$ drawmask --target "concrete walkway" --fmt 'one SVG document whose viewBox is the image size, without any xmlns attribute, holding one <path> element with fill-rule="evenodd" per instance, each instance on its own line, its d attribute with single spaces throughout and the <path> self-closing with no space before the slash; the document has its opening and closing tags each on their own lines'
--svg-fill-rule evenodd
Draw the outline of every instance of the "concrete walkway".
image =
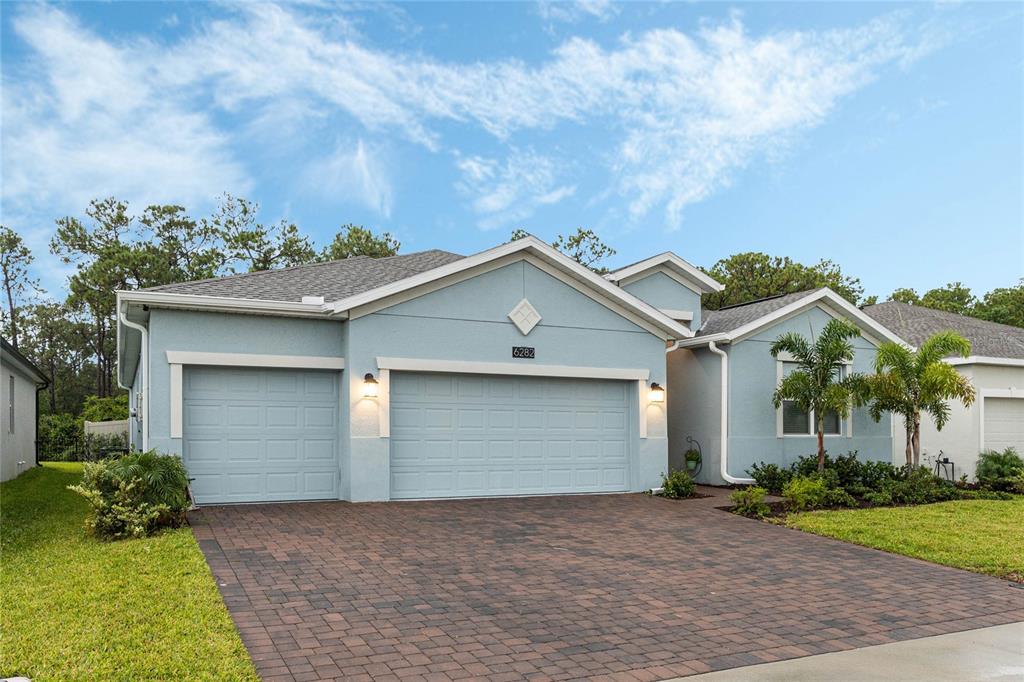
<svg viewBox="0 0 1024 682">
<path fill-rule="evenodd" d="M 1005 682 L 1024 680 L 1024 622 L 869 647 L 720 671 L 677 679 L 687 682 L 816 682 L 823 680 L 834 682 L 892 681 L 907 682 Z"/>
</svg>

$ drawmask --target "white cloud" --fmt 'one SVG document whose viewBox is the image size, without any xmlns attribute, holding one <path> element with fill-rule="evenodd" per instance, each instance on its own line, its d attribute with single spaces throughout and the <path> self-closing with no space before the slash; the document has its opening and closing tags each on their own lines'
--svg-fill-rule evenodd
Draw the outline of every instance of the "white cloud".
<svg viewBox="0 0 1024 682">
<path fill-rule="evenodd" d="M 243 193 L 252 185 L 242 165 L 230 154 L 228 135 L 214 127 L 207 115 L 193 107 L 181 93 L 160 88 L 152 77 L 150 60 L 144 55 L 158 48 L 145 44 L 115 46 L 87 32 L 60 11 L 37 6 L 15 18 L 15 30 L 34 52 L 28 75 L 16 81 L 6 73 L 3 91 L 3 200 L 5 216 L 33 217 L 43 205 L 49 210 L 80 212 L 91 198 L 113 195 L 139 202 L 205 202 L 224 188 Z"/>
<path fill-rule="evenodd" d="M 310 163 L 305 174 L 305 185 L 321 194 L 333 199 L 340 198 L 355 201 L 385 217 L 390 217 L 392 204 L 392 189 L 386 170 L 375 153 L 370 150 L 363 140 L 359 140 L 353 148 L 339 145 L 333 154 Z"/>
<path fill-rule="evenodd" d="M 538 4 L 538 13 L 542 19 L 551 22 L 557 21 L 567 23 L 576 23 L 586 18 L 596 19 L 603 22 L 618 14 L 619 8 L 610 0 L 582 0 L 576 1 L 558 0 L 554 1 L 542 0 Z"/>
<path fill-rule="evenodd" d="M 202 26 L 173 44 L 108 41 L 86 31 L 60 10 L 33 6 L 18 13 L 14 27 L 34 52 L 35 70 L 18 80 L 4 76 L 4 208 L 57 201 L 79 210 L 84 200 L 102 194 L 188 202 L 225 189 L 244 191 L 252 183 L 236 154 L 255 131 L 281 127 L 296 136 L 296 150 L 323 137 L 325 127 L 356 124 L 347 134 L 368 141 L 313 162 L 312 169 L 353 186 L 360 202 L 389 212 L 393 195 L 384 168 L 371 152 L 375 137 L 397 135 L 433 151 L 466 147 L 453 131 L 484 131 L 508 148 L 506 160 L 455 154 L 462 177 L 458 187 L 486 229 L 508 224 L 573 194 L 580 181 L 550 157 L 517 150 L 536 142 L 522 137 L 575 126 L 591 137 L 594 158 L 571 166 L 576 170 L 604 163 L 605 189 L 623 196 L 635 221 L 661 211 L 669 225 L 679 225 L 686 207 L 728 185 L 736 172 L 760 158 L 783 152 L 791 139 L 822 123 L 841 101 L 891 67 L 902 67 L 941 44 L 942 31 L 929 30 L 918 39 L 905 14 L 891 14 L 860 26 L 829 31 L 782 31 L 750 36 L 738 14 L 723 23 L 708 23 L 692 34 L 669 28 L 624 37 L 612 46 L 581 38 L 567 39 L 537 64 L 510 59 L 461 63 L 375 47 L 354 29 L 351 21 L 309 5 L 228 4 L 228 15 Z M 553 5 L 542 11 L 575 11 L 602 19 L 619 8 L 595 2 L 578 5 Z"/>
<path fill-rule="evenodd" d="M 462 194 L 472 198 L 471 207 L 478 217 L 478 226 L 486 230 L 508 227 L 515 227 L 517 222 L 525 220 L 541 206 L 555 204 L 574 194 L 577 187 L 558 182 L 558 168 L 555 161 L 530 150 L 522 151 L 513 149 L 509 157 L 502 162 L 478 156 L 466 157 L 457 157 L 456 165 L 463 175 L 456 187 Z"/>
</svg>

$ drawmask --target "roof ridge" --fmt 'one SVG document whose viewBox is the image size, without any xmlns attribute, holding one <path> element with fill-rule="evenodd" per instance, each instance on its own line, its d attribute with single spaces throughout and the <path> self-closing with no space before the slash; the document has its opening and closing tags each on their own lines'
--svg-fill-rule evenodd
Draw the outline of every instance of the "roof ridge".
<svg viewBox="0 0 1024 682">
<path fill-rule="evenodd" d="M 741 303 L 733 304 L 719 308 L 716 310 L 708 310 L 711 312 L 715 312 L 719 310 L 726 310 L 738 308 L 754 304 L 768 301 L 799 294 L 809 294 L 826 287 L 818 287 L 818 288 L 778 294 Z"/>
<path fill-rule="evenodd" d="M 895 301 L 889 300 L 869 306 L 864 306 L 865 309 L 877 307 L 885 305 L 893 304 L 897 311 L 907 310 L 905 309 L 926 311 L 927 314 L 957 318 L 972 323 L 977 323 L 1004 328 L 1009 332 L 1016 334 L 1024 334 L 1024 328 L 1020 327 L 963 314 L 900 301 Z"/>
</svg>

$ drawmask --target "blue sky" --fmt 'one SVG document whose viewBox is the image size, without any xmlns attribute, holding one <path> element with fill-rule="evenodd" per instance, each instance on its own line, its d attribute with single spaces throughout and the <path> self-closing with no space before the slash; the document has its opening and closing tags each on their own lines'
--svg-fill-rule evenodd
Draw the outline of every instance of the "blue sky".
<svg viewBox="0 0 1024 682">
<path fill-rule="evenodd" d="M 140 209 L 150 203 L 183 203 L 197 216 L 207 214 L 223 190 L 259 201 L 266 222 L 287 217 L 324 244 L 344 222 L 395 233 L 407 251 L 438 247 L 468 254 L 502 242 L 519 226 L 547 239 L 578 226 L 591 227 L 619 252 L 611 266 L 669 249 L 704 267 L 731 253 L 756 249 L 810 263 L 829 257 L 882 297 L 901 285 L 926 289 L 959 279 L 977 292 L 1015 284 L 1024 271 L 1024 18 L 1020 4 L 815 4 L 583 3 L 340 5 L 172 3 L 5 3 L 2 8 L 2 219 L 34 247 L 43 284 L 58 296 L 66 270 L 45 250 L 57 216 L 81 213 L 90 198 L 114 195 Z"/>
</svg>

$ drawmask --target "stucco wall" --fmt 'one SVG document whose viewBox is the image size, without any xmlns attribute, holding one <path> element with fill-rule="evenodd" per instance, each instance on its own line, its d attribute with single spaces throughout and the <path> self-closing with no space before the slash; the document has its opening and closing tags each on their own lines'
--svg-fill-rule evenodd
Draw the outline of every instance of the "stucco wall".
<svg viewBox="0 0 1024 682">
<path fill-rule="evenodd" d="M 689 311 L 693 312 L 693 320 L 689 323 L 689 327 L 694 330 L 699 329 L 701 321 L 701 298 L 699 294 L 681 284 L 664 273 L 655 271 L 650 275 L 623 285 L 622 288 L 631 294 L 643 300 L 656 308 Z"/>
<path fill-rule="evenodd" d="M 696 478 L 700 483 L 718 484 L 722 482 L 719 475 L 721 434 L 720 419 L 721 390 L 720 365 L 721 358 L 706 348 L 678 349 L 668 354 L 667 359 L 668 382 L 667 387 L 669 463 L 672 470 L 684 468 L 683 455 L 692 445 L 686 441 L 687 435 L 699 443 L 703 464 Z"/>
<path fill-rule="evenodd" d="M 517 262 L 349 322 L 347 370 L 349 403 L 353 413 L 345 470 L 349 471 L 351 500 L 387 499 L 390 482 L 388 438 L 380 438 L 378 402 L 361 397 L 361 384 L 364 373 L 380 374 L 375 360 L 378 356 L 510 363 L 650 369 L 652 381 L 665 382 L 664 343 L 656 337 L 527 262 Z M 635 439 L 630 468 L 633 491 L 657 486 L 667 466 L 667 429 L 663 404 L 647 407 L 648 439 Z M 525 296 L 543 318 L 528 336 L 523 336 L 507 317 L 508 312 Z M 513 360 L 510 349 L 518 344 L 536 348 L 535 360 Z M 632 406 L 635 415 L 637 397 L 633 391 Z"/>
<path fill-rule="evenodd" d="M 6 481 L 33 467 L 35 460 L 35 413 L 36 387 L 34 381 L 29 377 L 16 365 L 4 361 L 0 370 L 0 413 L 0 481 Z M 9 405 L 10 379 L 14 377 L 15 406 L 13 429 L 12 434 Z"/>
<path fill-rule="evenodd" d="M 816 453 L 816 436 L 777 436 L 777 412 L 770 400 L 777 382 L 777 360 L 770 355 L 769 348 L 778 336 L 793 331 L 813 340 L 833 317 L 823 309 L 814 307 L 768 328 L 753 336 L 732 345 L 729 351 L 730 363 L 729 474 L 744 478 L 750 466 L 762 461 L 787 466 L 801 456 Z M 852 415 L 852 437 L 848 436 L 845 421 L 842 436 L 825 436 L 825 446 L 830 454 L 837 455 L 856 449 L 861 459 L 888 460 L 891 449 L 891 428 L 887 418 L 875 423 L 865 409 L 856 409 Z M 861 373 L 873 372 L 876 347 L 864 337 L 852 340 L 856 352 L 851 370 Z"/>
<path fill-rule="evenodd" d="M 166 356 L 166 350 L 343 357 L 345 322 L 278 317 L 212 313 L 159 309 L 152 309 L 150 319 L 150 342 L 151 394 L 149 438 L 150 447 L 181 455 L 181 438 L 170 438 L 170 371 Z"/>
<path fill-rule="evenodd" d="M 973 479 L 978 455 L 982 449 L 981 434 L 983 392 L 987 389 L 1011 389 L 1024 390 L 1024 367 L 971 364 L 958 366 L 957 370 L 970 379 L 978 393 L 977 400 L 969 408 L 956 401 L 950 402 L 950 418 L 941 431 L 937 430 L 931 419 L 925 415 L 922 419 L 921 436 L 922 463 L 931 468 L 940 451 L 955 463 L 957 477 L 964 473 Z M 906 440 L 902 418 L 893 418 L 893 462 L 897 465 L 904 465 Z"/>
</svg>

